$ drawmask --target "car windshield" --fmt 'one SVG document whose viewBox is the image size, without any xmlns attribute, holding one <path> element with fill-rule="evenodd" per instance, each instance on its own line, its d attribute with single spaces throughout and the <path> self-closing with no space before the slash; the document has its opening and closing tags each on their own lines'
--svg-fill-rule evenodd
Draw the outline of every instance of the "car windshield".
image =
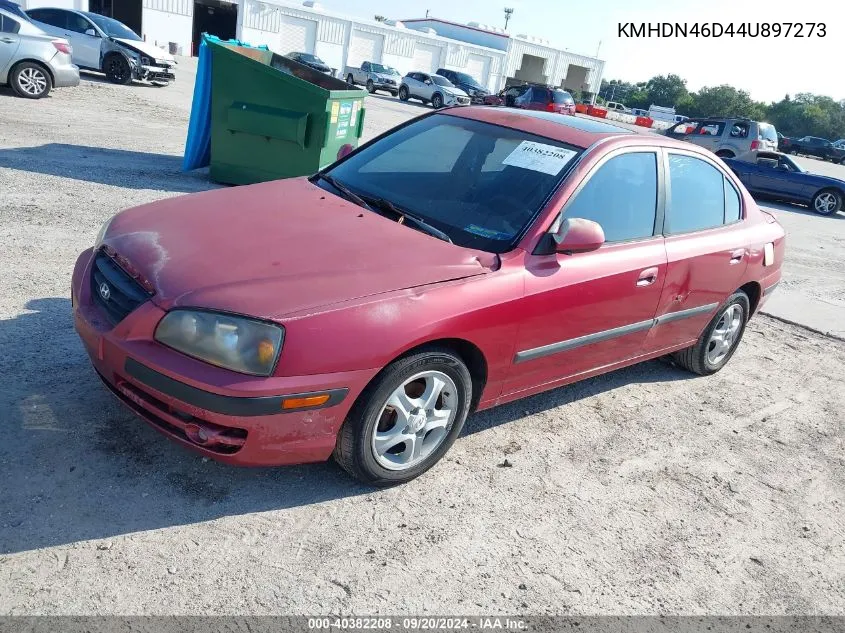
<svg viewBox="0 0 845 633">
<path fill-rule="evenodd" d="M 372 72 L 391 75 L 399 75 L 399 72 L 395 68 L 375 63 L 371 63 L 370 66 Z"/>
<path fill-rule="evenodd" d="M 552 92 L 553 98 L 554 103 L 574 104 L 574 101 L 572 97 L 569 93 L 565 91 L 556 90 Z"/>
<path fill-rule="evenodd" d="M 299 54 L 300 59 L 313 63 L 317 63 L 324 64 L 323 60 L 315 55 L 304 53 Z"/>
<path fill-rule="evenodd" d="M 354 193 L 368 200 L 387 200 L 446 234 L 455 244 L 495 253 L 511 250 L 533 221 L 582 149 L 515 129 L 443 114 L 435 114 L 416 121 L 367 146 L 326 172 Z"/>
<path fill-rule="evenodd" d="M 116 20 L 97 14 L 91 13 L 84 14 L 110 37 L 139 41 L 143 40 L 136 33 L 120 22 Z"/>
<path fill-rule="evenodd" d="M 759 138 L 773 142 L 777 142 L 778 138 L 776 130 L 771 124 L 763 123 L 758 123 L 759 133 Z"/>
<path fill-rule="evenodd" d="M 482 86 L 471 76 L 465 73 L 455 72 L 454 75 L 456 80 L 469 86 L 478 89 L 482 89 Z"/>
<path fill-rule="evenodd" d="M 441 86 L 450 87 L 454 85 L 448 80 L 444 77 L 437 75 L 432 75 L 431 77 L 434 83 Z"/>
</svg>

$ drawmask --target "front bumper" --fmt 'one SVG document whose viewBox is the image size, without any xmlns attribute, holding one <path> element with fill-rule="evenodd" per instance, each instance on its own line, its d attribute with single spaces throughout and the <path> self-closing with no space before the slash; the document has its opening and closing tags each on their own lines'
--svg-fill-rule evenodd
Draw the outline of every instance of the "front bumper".
<svg viewBox="0 0 845 633">
<path fill-rule="evenodd" d="M 92 299 L 90 280 L 93 252 L 90 248 L 78 257 L 72 279 L 72 300 L 74 325 L 97 373 L 109 389 L 126 405 L 159 432 L 180 444 L 218 461 L 245 466 L 271 466 L 323 461 L 330 457 L 340 428 L 356 398 L 376 373 L 377 369 L 317 375 L 256 377 L 243 375 L 203 363 L 156 343 L 153 338 L 155 328 L 165 312 L 148 300 L 113 327 Z M 330 393 L 330 399 L 322 407 L 284 411 L 281 406 L 283 399 L 314 393 Z"/>
<path fill-rule="evenodd" d="M 141 80 L 168 83 L 175 81 L 175 74 L 171 71 L 169 67 L 151 66 L 144 65 L 136 67 L 136 78 Z"/>
<path fill-rule="evenodd" d="M 374 86 L 376 90 L 386 90 L 394 92 L 398 92 L 399 88 L 399 84 L 393 84 L 374 82 Z"/>
</svg>

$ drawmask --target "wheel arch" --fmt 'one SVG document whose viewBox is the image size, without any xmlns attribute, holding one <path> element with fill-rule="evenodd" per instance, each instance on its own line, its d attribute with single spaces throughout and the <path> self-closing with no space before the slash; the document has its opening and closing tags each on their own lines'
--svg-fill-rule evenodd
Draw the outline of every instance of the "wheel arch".
<svg viewBox="0 0 845 633">
<path fill-rule="evenodd" d="M 746 283 L 736 290 L 745 293 L 749 300 L 750 306 L 750 310 L 749 317 L 756 314 L 762 294 L 762 288 L 761 284 L 755 281 L 751 281 Z"/>
<path fill-rule="evenodd" d="M 55 84 L 55 77 L 49 65 L 40 60 L 32 58 L 25 58 L 17 61 L 10 67 L 7 74 L 7 78 L 11 76 L 15 69 L 23 63 L 31 63 L 36 65 L 43 69 L 49 76 L 53 87 Z"/>
</svg>

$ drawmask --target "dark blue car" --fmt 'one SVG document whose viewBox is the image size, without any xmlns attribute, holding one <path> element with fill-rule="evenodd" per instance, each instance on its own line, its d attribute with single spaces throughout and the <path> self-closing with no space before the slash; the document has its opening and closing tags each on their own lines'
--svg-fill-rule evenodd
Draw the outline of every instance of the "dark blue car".
<svg viewBox="0 0 845 633">
<path fill-rule="evenodd" d="M 723 159 L 751 193 L 769 198 L 808 205 L 810 209 L 822 215 L 831 215 L 841 210 L 845 196 L 845 181 L 815 174 L 809 173 L 789 156 L 779 152 L 757 152 L 756 155 L 750 154 L 735 159 Z"/>
</svg>

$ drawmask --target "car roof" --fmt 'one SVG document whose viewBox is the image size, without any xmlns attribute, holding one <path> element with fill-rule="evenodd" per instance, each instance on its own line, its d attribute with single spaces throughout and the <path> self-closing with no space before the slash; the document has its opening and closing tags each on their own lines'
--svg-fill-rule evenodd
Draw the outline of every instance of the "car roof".
<svg viewBox="0 0 845 633">
<path fill-rule="evenodd" d="M 625 128 L 590 119 L 549 112 L 503 107 L 475 106 L 464 106 L 443 111 L 444 114 L 462 117 L 521 130 L 584 148 L 588 147 L 599 139 L 615 136 L 629 136 L 637 134 Z"/>
</svg>

